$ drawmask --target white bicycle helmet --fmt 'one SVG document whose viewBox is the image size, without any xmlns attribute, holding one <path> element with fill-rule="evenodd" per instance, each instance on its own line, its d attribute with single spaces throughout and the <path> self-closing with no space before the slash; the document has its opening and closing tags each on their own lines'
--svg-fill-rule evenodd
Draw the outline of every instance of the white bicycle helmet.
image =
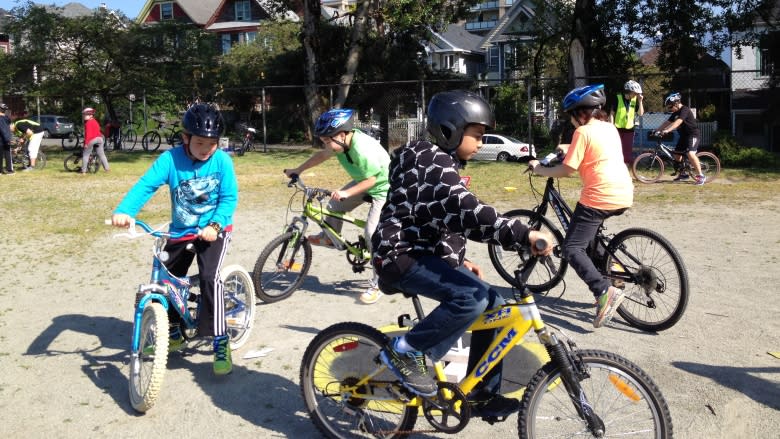
<svg viewBox="0 0 780 439">
<path fill-rule="evenodd" d="M 664 102 L 664 106 L 668 106 L 677 102 L 681 102 L 681 97 L 680 93 L 676 92 L 673 92 L 665 98 Z"/>
<path fill-rule="evenodd" d="M 628 80 L 624 85 L 624 90 L 629 92 L 633 92 L 638 94 L 642 94 L 642 90 L 641 85 L 637 82 L 633 80 Z"/>
</svg>

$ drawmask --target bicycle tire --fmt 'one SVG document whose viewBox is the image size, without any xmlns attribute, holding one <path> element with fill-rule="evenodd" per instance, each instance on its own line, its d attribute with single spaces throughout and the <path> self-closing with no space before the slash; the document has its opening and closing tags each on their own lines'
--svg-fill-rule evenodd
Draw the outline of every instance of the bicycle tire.
<svg viewBox="0 0 780 439">
<path fill-rule="evenodd" d="M 236 350 L 243 346 L 250 337 L 256 311 L 256 299 L 250 274 L 242 267 L 238 265 L 230 265 L 223 268 L 221 276 L 224 287 L 225 312 L 227 329 L 230 340 L 231 349 Z"/>
<path fill-rule="evenodd" d="M 93 173 L 97 173 L 98 170 L 100 166 L 100 162 L 95 154 L 91 154 L 88 161 L 87 167 L 87 171 Z"/>
<path fill-rule="evenodd" d="M 548 264 L 537 261 L 534 269 L 529 276 L 526 285 L 530 291 L 537 293 L 550 290 L 560 283 L 564 277 L 569 263 L 561 257 L 564 238 L 562 234 L 553 224 L 550 220 L 533 211 L 524 209 L 515 209 L 502 214 L 510 218 L 517 218 L 534 230 L 545 230 L 551 233 L 557 241 L 553 243 L 553 253 L 547 260 L 557 272 L 553 273 Z M 518 287 L 514 272 L 518 269 L 523 270 L 531 260 L 521 251 L 503 249 L 500 245 L 488 244 L 488 253 L 491 261 L 500 276 L 511 285 Z"/>
<path fill-rule="evenodd" d="M 183 144 L 182 130 L 178 130 L 180 131 L 176 131 L 172 132 L 171 136 L 169 139 L 169 144 L 173 147 Z"/>
<path fill-rule="evenodd" d="M 715 180 L 719 176 L 721 169 L 720 161 L 716 155 L 710 152 L 703 151 L 705 152 L 698 152 L 696 155 L 699 160 L 702 173 L 707 178 L 705 183 L 709 183 Z"/>
<path fill-rule="evenodd" d="M 169 338 L 168 317 L 167 312 L 160 303 L 150 302 L 144 307 L 141 320 L 139 351 L 131 354 L 130 362 L 129 393 L 132 407 L 137 411 L 142 413 L 148 411 L 155 403 L 162 385 L 166 368 L 168 352 Z"/>
<path fill-rule="evenodd" d="M 36 158 L 36 162 L 35 169 L 39 170 L 45 168 L 47 161 L 47 157 L 42 151 L 38 151 Z M 29 155 L 25 155 L 25 167 L 31 167 L 31 160 Z"/>
<path fill-rule="evenodd" d="M 609 242 L 609 250 L 606 255 L 602 273 L 609 273 L 614 262 L 610 254 L 614 254 L 625 264 L 627 269 L 640 276 L 640 283 L 636 284 L 626 280 L 624 292 L 626 296 L 617 312 L 629 325 L 644 331 L 655 332 L 668 329 L 679 321 L 686 310 L 689 299 L 689 290 L 687 270 L 679 253 L 669 241 L 655 231 L 641 228 L 629 228 L 618 233 Z"/>
<path fill-rule="evenodd" d="M 142 139 L 142 146 L 144 151 L 148 151 L 152 152 L 157 150 L 160 146 L 161 141 L 161 137 L 159 133 L 155 131 L 150 131 L 145 133 Z"/>
<path fill-rule="evenodd" d="M 573 357 L 582 363 L 588 375 L 580 384 L 594 411 L 602 420 L 606 427 L 605 437 L 631 436 L 664 439 L 673 437 L 673 427 L 669 407 L 660 390 L 648 374 L 635 364 L 616 354 L 598 350 L 573 351 Z M 561 385 L 561 371 L 559 365 L 548 363 L 536 373 L 527 386 L 522 399 L 518 416 L 518 430 L 520 439 L 543 437 L 573 437 L 589 433 L 587 424 L 578 414 L 564 385 Z M 648 435 L 639 435 L 645 429 Z"/>
<path fill-rule="evenodd" d="M 68 156 L 64 159 L 63 165 L 66 171 L 73 172 L 80 172 L 81 168 L 81 164 L 82 156 L 80 153 L 76 152 Z"/>
<path fill-rule="evenodd" d="M 75 132 L 71 132 L 68 136 L 62 138 L 61 142 L 63 150 L 68 151 L 75 150 L 81 143 L 81 139 L 79 135 Z"/>
<path fill-rule="evenodd" d="M 311 245 L 305 238 L 299 237 L 303 240 L 295 254 L 294 238 L 298 232 L 289 231 L 272 240 L 262 251 L 255 264 L 252 276 L 256 296 L 267 303 L 277 302 L 287 298 L 301 285 L 312 263 L 312 252 Z M 303 261 L 298 265 L 301 248 L 303 252 Z M 289 267 L 291 260 L 295 262 Z"/>
<path fill-rule="evenodd" d="M 122 137 L 122 147 L 129 151 L 132 151 L 136 145 L 137 139 L 137 134 L 132 128 L 128 128 L 124 133 Z"/>
<path fill-rule="evenodd" d="M 361 394 L 371 394 L 374 398 L 369 400 L 356 396 L 344 400 L 345 389 L 375 371 L 379 366 L 376 360 L 382 347 L 387 343 L 387 337 L 376 329 L 364 324 L 352 322 L 346 322 L 333 325 L 321 331 L 309 344 L 303 356 L 300 372 L 300 388 L 309 417 L 321 433 L 327 438 L 370 437 L 397 438 L 406 437 L 415 424 L 418 414 L 418 407 L 407 406 L 391 389 L 399 389 L 401 384 L 388 368 L 370 379 L 383 383 L 370 387 L 371 381 L 364 387 L 358 389 Z"/>
<path fill-rule="evenodd" d="M 635 178 L 642 183 L 655 183 L 660 179 L 664 171 L 664 164 L 662 159 L 653 153 L 647 152 L 639 154 L 632 164 L 632 171 Z"/>
</svg>

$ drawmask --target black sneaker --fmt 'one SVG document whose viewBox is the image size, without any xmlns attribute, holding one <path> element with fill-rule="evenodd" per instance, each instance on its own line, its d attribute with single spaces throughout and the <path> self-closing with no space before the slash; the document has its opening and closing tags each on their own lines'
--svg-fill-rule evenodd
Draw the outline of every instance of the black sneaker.
<svg viewBox="0 0 780 439">
<path fill-rule="evenodd" d="M 380 359 L 402 382 L 402 384 L 414 394 L 425 396 L 432 396 L 436 394 L 437 390 L 437 386 L 435 380 L 429 375 L 425 361 L 424 355 L 420 352 L 416 351 L 401 353 L 395 350 L 396 345 L 399 337 L 394 337 L 380 352 Z"/>
<path fill-rule="evenodd" d="M 472 416 L 486 418 L 504 418 L 518 411 L 520 407 L 520 403 L 517 399 L 505 397 L 499 394 L 494 395 L 490 395 L 487 400 L 475 401 L 471 401 L 471 410 Z"/>
</svg>

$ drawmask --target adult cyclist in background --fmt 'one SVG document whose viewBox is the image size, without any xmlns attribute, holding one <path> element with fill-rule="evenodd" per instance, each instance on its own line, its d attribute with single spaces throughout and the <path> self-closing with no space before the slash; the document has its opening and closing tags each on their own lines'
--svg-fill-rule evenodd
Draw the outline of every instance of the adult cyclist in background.
<svg viewBox="0 0 780 439">
<path fill-rule="evenodd" d="M 333 192 L 327 208 L 335 212 L 349 212 L 366 202 L 371 202 L 364 230 L 367 247 L 371 251 L 371 237 L 378 223 L 381 209 L 385 202 L 388 188 L 388 168 L 390 160 L 388 153 L 377 140 L 354 127 L 355 110 L 350 109 L 332 109 L 320 115 L 315 124 L 314 133 L 324 145 L 324 149 L 315 153 L 297 168 L 283 170 L 289 178 L 322 163 L 334 156 L 353 180 Z M 372 304 L 378 301 L 382 294 L 377 284 L 378 278 L 375 271 L 368 287 L 359 298 L 362 303 Z M 306 237 L 311 244 L 335 248 L 335 243 L 324 233 Z M 340 234 L 343 225 L 343 221 L 328 217 L 325 221 Z"/>
<path fill-rule="evenodd" d="M 426 366 L 425 356 L 435 361 L 441 359 L 480 315 L 487 309 L 495 309 L 504 303 L 502 296 L 490 285 L 482 280 L 482 270 L 465 258 L 466 240 L 495 243 L 507 247 L 521 245 L 533 247 L 540 237 L 548 243 L 546 249 L 533 253 L 550 254 L 552 236 L 543 232 L 529 230 L 521 221 L 501 216 L 495 208 L 482 202 L 461 183 L 458 170 L 480 149 L 486 128 L 494 128 L 494 116 L 487 102 L 476 94 L 466 91 L 449 91 L 433 95 L 427 110 L 427 130 L 436 143 L 425 140 L 412 141 L 395 152 L 391 163 L 390 190 L 373 240 L 374 256 L 372 261 L 378 272 L 383 289 L 406 291 L 438 301 L 438 306 L 404 335 L 392 339 L 380 352 L 380 358 L 412 393 L 427 396 L 435 394 L 438 389 Z M 501 369 L 500 363 L 486 375 L 478 387 L 468 396 L 473 412 L 478 416 L 507 416 L 519 409 L 519 401 L 500 395 Z M 468 369 L 473 370 L 497 334 L 497 330 L 485 330 L 472 333 Z"/>
<path fill-rule="evenodd" d="M 696 173 L 694 185 L 703 185 L 706 181 L 706 177 L 701 171 L 701 166 L 698 158 L 696 155 L 700 139 L 700 130 L 696 119 L 690 108 L 682 104 L 680 93 L 674 92 L 667 96 L 664 101 L 665 108 L 672 113 L 667 121 L 664 121 L 658 129 L 660 136 L 664 136 L 674 130 L 679 129 L 679 138 L 676 146 L 675 151 L 686 154 Z M 673 181 L 683 181 L 687 180 L 691 177 L 683 171 Z M 682 162 L 682 156 L 678 154 L 675 158 L 678 162 Z"/>
<path fill-rule="evenodd" d="M 639 83 L 630 79 L 624 85 L 624 92 L 616 94 L 610 106 L 610 119 L 617 129 L 620 136 L 624 163 L 630 165 L 633 161 L 634 124 L 635 118 L 644 114 L 642 89 Z"/>
<path fill-rule="evenodd" d="M 615 127 L 609 123 L 607 113 L 601 109 L 606 101 L 602 83 L 573 89 L 565 97 L 562 104 L 563 111 L 569 114 L 571 122 L 576 128 L 570 145 L 559 145 L 565 154 L 563 162 L 552 167 L 544 167 L 536 160 L 529 161 L 529 166 L 536 174 L 548 177 L 566 177 L 578 171 L 583 184 L 579 200 L 574 210 L 563 245 L 563 255 L 581 279 L 586 283 L 596 299 L 596 315 L 593 322 L 594 327 L 600 327 L 609 320 L 624 298 L 624 293 L 603 277 L 587 254 L 587 248 L 595 237 L 599 227 L 607 218 L 624 213 L 633 204 L 633 183 L 627 168 L 622 162 L 620 138 Z"/>
</svg>

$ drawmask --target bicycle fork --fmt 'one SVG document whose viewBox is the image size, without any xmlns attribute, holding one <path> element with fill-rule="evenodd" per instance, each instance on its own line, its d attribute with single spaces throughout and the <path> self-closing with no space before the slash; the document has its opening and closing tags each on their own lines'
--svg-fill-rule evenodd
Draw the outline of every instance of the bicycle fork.
<svg viewBox="0 0 780 439">
<path fill-rule="evenodd" d="M 561 379 L 574 406 L 581 419 L 585 421 L 590 432 L 596 437 L 603 437 L 605 432 L 605 425 L 603 421 L 594 411 L 580 383 L 581 380 L 588 378 L 588 373 L 581 366 L 570 350 L 552 333 L 548 332 L 546 328 L 540 331 L 538 335 L 540 340 L 545 346 L 553 364 L 557 365 L 561 373 Z"/>
</svg>

